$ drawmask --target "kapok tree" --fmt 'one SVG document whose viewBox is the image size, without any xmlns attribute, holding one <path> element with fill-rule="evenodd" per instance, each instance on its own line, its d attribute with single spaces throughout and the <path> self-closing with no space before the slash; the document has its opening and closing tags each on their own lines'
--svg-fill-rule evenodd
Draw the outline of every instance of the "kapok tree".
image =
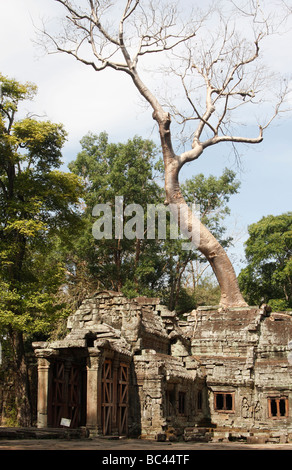
<svg viewBox="0 0 292 470">
<path fill-rule="evenodd" d="M 98 72 L 108 69 L 127 74 L 142 97 L 149 104 L 158 127 L 164 161 L 166 204 L 179 208 L 177 219 L 181 229 L 205 256 L 211 265 L 219 283 L 221 291 L 221 303 L 223 307 L 245 306 L 234 269 L 224 249 L 216 239 L 196 217 L 186 203 L 180 189 L 179 172 L 185 164 L 196 160 L 210 147 L 225 142 L 236 144 L 257 144 L 262 142 L 264 131 L 281 109 L 288 89 L 282 80 L 270 73 L 261 58 L 261 46 L 267 37 L 275 34 L 278 27 L 284 28 L 284 22 L 288 17 L 288 11 L 280 11 L 279 6 L 270 1 L 234 0 L 217 1 L 211 4 L 205 3 L 205 10 L 201 12 L 198 1 L 115 0 L 80 0 L 75 2 L 67 0 L 55 0 L 64 7 L 64 15 L 59 32 L 50 33 L 45 26 L 42 30 L 42 42 L 50 52 L 60 52 L 68 54 Z M 177 129 L 179 123 L 184 136 L 184 151 L 175 150 L 173 131 Z M 251 117 L 257 108 L 262 116 L 267 120 L 256 124 L 259 131 L 255 134 Z M 153 88 L 160 88 L 163 93 L 153 93 Z M 153 75 L 156 71 L 158 78 L 153 84 Z M 147 68 L 152 68 L 147 82 Z M 246 136 L 246 130 L 252 133 Z"/>
</svg>

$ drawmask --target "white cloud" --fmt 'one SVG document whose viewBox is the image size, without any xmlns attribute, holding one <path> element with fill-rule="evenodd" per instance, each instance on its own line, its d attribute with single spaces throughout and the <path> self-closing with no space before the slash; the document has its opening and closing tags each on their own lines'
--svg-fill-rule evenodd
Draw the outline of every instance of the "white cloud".
<svg viewBox="0 0 292 470">
<path fill-rule="evenodd" d="M 46 2 L 35 0 L 10 0 L 1 16 L 0 43 L 7 45 L 2 49 L 1 58 L 1 73 L 21 81 L 33 81 L 38 87 L 38 94 L 33 103 L 26 103 L 26 111 L 42 115 L 55 122 L 62 122 L 69 134 L 69 141 L 65 147 L 65 153 L 72 152 L 85 133 L 92 131 L 98 133 L 105 130 L 116 138 L 122 140 L 131 137 L 136 133 L 148 137 L 145 133 L 150 134 L 153 124 L 151 113 L 145 113 L 139 105 L 139 96 L 132 84 L 129 76 L 108 70 L 98 74 L 92 69 L 63 54 L 40 55 L 40 51 L 33 42 L 36 38 L 36 34 L 33 23 L 38 25 L 43 17 L 54 17 L 59 11 L 59 6 L 51 0 Z"/>
</svg>

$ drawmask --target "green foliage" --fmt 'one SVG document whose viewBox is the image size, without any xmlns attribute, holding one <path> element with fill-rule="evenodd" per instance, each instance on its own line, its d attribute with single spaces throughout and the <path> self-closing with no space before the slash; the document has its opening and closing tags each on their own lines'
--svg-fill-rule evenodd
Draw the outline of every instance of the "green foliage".
<svg viewBox="0 0 292 470">
<path fill-rule="evenodd" d="M 104 132 L 98 135 L 90 133 L 81 140 L 82 151 L 78 154 L 76 160 L 69 165 L 70 170 L 83 179 L 86 189 L 84 199 L 85 205 L 84 218 L 86 230 L 75 246 L 75 252 L 78 256 L 71 268 L 73 274 L 81 260 L 85 260 L 88 268 L 87 274 L 92 280 L 92 291 L 97 287 L 123 291 L 128 296 L 146 295 L 153 292 L 159 286 L 164 260 L 159 251 L 159 243 L 155 240 L 148 240 L 146 234 L 144 239 L 129 240 L 124 236 L 116 240 L 114 230 L 112 239 L 95 240 L 92 234 L 92 227 L 96 219 L 91 213 L 96 204 L 110 204 L 113 218 L 115 217 L 115 196 L 123 196 L 123 209 L 130 204 L 138 204 L 143 208 L 146 227 L 147 204 L 156 204 L 162 201 L 162 190 L 155 181 L 152 169 L 156 158 L 156 149 L 153 142 L 136 137 L 124 144 L 109 143 L 108 134 Z M 134 216 L 124 216 L 123 227 Z"/>
<path fill-rule="evenodd" d="M 33 98 L 36 92 L 36 86 L 29 83 L 24 84 L 0 75 L 0 81 L 2 92 L 0 104 L 0 330 L 4 331 L 10 329 L 29 334 L 48 334 L 54 322 L 64 307 L 56 301 L 56 293 L 65 279 L 65 266 L 63 254 L 64 247 L 71 243 L 72 231 L 80 225 L 79 200 L 83 193 L 82 182 L 75 174 L 58 171 L 61 164 L 61 150 L 66 138 L 66 133 L 61 125 L 29 118 L 16 120 L 17 111 L 21 101 Z"/>
<path fill-rule="evenodd" d="M 261 219 L 258 223 L 252 224 L 249 228 L 249 238 L 246 243 L 246 256 L 248 264 L 246 268 L 241 271 L 239 278 L 240 287 L 249 303 L 257 304 L 263 301 L 270 304 L 275 310 L 279 309 L 283 310 L 292 308 L 292 213 L 288 212 L 277 216 L 270 215 Z"/>
<path fill-rule="evenodd" d="M 195 289 L 188 287 L 181 287 L 179 293 L 177 301 L 175 308 L 178 314 L 182 314 L 191 311 L 199 306 L 204 306 L 208 305 L 213 306 L 219 304 L 220 296 L 220 289 L 218 285 L 214 285 L 210 280 L 207 275 L 198 283 Z"/>
<path fill-rule="evenodd" d="M 69 166 L 70 170 L 82 178 L 86 187 L 84 218 L 86 229 L 74 248 L 75 256 L 72 257 L 70 288 L 75 295 L 87 284 L 87 295 L 99 288 L 107 288 L 121 291 L 128 297 L 134 297 L 138 295 L 160 296 L 172 310 L 175 306 L 182 311 L 195 306 L 197 299 L 193 292 L 183 290 L 184 277 L 190 264 L 195 260 L 203 260 L 196 250 L 188 251 L 182 249 L 183 238 L 170 239 L 168 223 L 166 240 L 148 240 L 146 230 L 143 239 L 109 239 L 95 240 L 92 235 L 92 227 L 96 219 L 91 215 L 94 205 L 109 203 L 115 218 L 115 196 L 123 196 L 124 208 L 131 203 L 139 204 L 143 208 L 145 219 L 144 227 L 146 228 L 147 204 L 163 204 L 164 192 L 156 181 L 154 172 L 162 172 L 159 156 L 153 142 L 136 137 L 123 144 L 110 143 L 107 133 L 97 135 L 89 133 L 81 141 L 82 150 Z M 185 182 L 183 190 L 186 201 L 199 203 L 203 212 L 203 223 L 207 223 L 215 235 L 227 246 L 232 240 L 225 237 L 225 229 L 221 221 L 229 212 L 227 205 L 230 196 L 238 191 L 239 185 L 235 173 L 226 169 L 221 177 L 217 178 L 213 176 L 206 178 L 201 174 Z M 124 215 L 123 228 L 129 219 Z"/>
<path fill-rule="evenodd" d="M 231 213 L 227 204 L 232 195 L 238 193 L 240 182 L 236 178 L 236 173 L 226 168 L 218 179 L 212 175 L 206 177 L 202 174 L 197 175 L 191 179 L 187 180 L 183 186 L 182 184 L 182 190 L 186 200 L 189 203 L 195 203 L 200 206 L 201 222 L 208 227 L 211 232 L 224 247 L 228 247 L 233 240 L 229 237 L 225 238 L 226 229 L 222 223 L 223 218 Z"/>
</svg>

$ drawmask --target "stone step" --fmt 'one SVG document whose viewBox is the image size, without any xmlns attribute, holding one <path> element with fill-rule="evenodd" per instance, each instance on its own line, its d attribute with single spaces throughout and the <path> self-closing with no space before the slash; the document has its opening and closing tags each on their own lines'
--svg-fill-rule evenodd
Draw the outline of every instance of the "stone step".
<svg viewBox="0 0 292 470">
<path fill-rule="evenodd" d="M 20 439 L 79 439 L 88 437 L 86 429 L 82 428 L 75 429 L 63 428 L 50 428 L 18 427 L 0 427 L 0 440 L 3 439 L 19 440 Z"/>
</svg>

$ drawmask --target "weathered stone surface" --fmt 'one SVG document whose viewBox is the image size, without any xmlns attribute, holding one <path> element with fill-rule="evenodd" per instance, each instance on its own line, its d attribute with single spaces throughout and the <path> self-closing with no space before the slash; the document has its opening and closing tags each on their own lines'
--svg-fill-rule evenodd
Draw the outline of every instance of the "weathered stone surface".
<svg viewBox="0 0 292 470">
<path fill-rule="evenodd" d="M 292 337 L 292 318 L 289 314 L 277 313 L 272 313 L 265 308 L 234 309 L 227 311 L 198 309 L 196 313 L 197 319 L 197 325 L 191 340 L 191 350 L 193 355 L 197 357 L 206 374 L 206 384 L 209 390 L 209 404 L 211 421 L 218 427 L 224 425 L 227 431 L 232 433 L 233 428 L 239 428 L 243 431 L 248 429 L 269 430 L 281 429 L 281 439 L 285 439 L 292 428 L 292 422 L 289 412 L 292 402 L 292 364 L 288 361 L 289 351 L 289 343 Z M 215 395 L 220 394 L 220 400 L 224 400 L 224 395 L 232 394 L 233 410 L 216 409 Z M 272 442 L 279 438 L 270 436 L 264 438 Z M 277 403 L 281 399 L 282 410 L 276 409 Z M 271 414 L 271 405 L 273 409 Z"/>
<path fill-rule="evenodd" d="M 68 334 L 62 341 L 33 343 L 39 361 L 40 381 L 40 422 L 46 424 L 47 407 L 45 401 L 48 391 L 42 395 L 42 387 L 48 387 L 48 371 L 55 358 L 66 358 L 68 365 L 80 357 L 87 358 L 87 425 L 96 435 L 104 432 L 101 423 L 101 380 L 104 361 L 109 360 L 115 370 L 125 361 L 130 371 L 128 385 L 129 401 L 126 405 L 128 412 L 128 432 L 132 435 L 155 439 L 214 440 L 220 441 L 241 440 L 252 442 L 290 442 L 292 434 L 292 352 L 292 316 L 284 313 L 273 313 L 266 306 L 234 309 L 222 309 L 218 307 L 200 307 L 179 319 L 175 312 L 171 312 L 156 299 L 141 297 L 129 300 L 120 293 L 103 291 L 84 301 L 80 307 L 68 320 Z M 113 408 L 113 429 L 118 433 L 117 408 Z M 116 384 L 120 383 L 115 375 Z"/>
</svg>

